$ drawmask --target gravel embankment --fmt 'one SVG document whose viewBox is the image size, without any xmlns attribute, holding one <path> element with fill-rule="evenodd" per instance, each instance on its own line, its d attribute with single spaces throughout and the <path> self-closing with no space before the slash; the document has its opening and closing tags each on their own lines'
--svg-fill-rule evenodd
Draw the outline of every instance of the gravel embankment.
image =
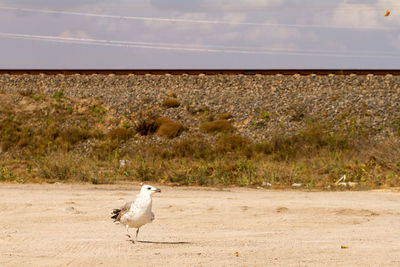
<svg viewBox="0 0 400 267">
<path fill-rule="evenodd" d="M 204 116 L 212 114 L 216 115 L 228 112 L 232 114 L 232 120 L 239 133 L 253 139 L 261 139 L 279 131 L 294 132 L 305 124 L 306 118 L 317 117 L 335 124 L 344 120 L 355 120 L 379 131 L 384 135 L 397 131 L 400 123 L 400 76 L 352 75 L 348 76 L 336 75 L 322 76 L 312 75 L 306 76 L 258 75 L 94 75 L 0 75 L 0 94 L 15 94 L 25 91 L 50 95 L 63 89 L 66 98 L 81 99 L 100 102 L 108 111 L 108 115 L 118 118 L 129 116 L 137 120 L 150 111 L 169 117 L 181 122 L 190 129 L 189 132 L 196 132 Z M 181 105 L 177 108 L 166 108 L 162 106 L 162 101 L 175 94 Z"/>
</svg>

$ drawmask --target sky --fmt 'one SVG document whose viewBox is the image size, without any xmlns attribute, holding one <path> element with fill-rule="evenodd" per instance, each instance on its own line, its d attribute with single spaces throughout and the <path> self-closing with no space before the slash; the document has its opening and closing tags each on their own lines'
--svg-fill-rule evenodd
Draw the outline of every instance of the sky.
<svg viewBox="0 0 400 267">
<path fill-rule="evenodd" d="M 400 0 L 78 0 L 0 0 L 0 69 L 400 69 Z M 384 16 L 387 10 L 391 12 L 389 16 Z"/>
</svg>

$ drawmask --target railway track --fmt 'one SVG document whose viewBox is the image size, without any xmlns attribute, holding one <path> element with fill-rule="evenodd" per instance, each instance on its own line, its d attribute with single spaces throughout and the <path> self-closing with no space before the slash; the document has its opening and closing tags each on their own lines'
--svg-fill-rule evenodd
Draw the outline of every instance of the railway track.
<svg viewBox="0 0 400 267">
<path fill-rule="evenodd" d="M 21 75 L 41 75 L 39 74 L 54 75 L 60 74 L 67 75 L 72 75 L 76 74 L 83 75 L 91 75 L 95 74 L 106 75 L 112 74 L 119 75 L 130 75 L 128 74 L 143 75 L 149 74 L 158 75 L 163 75 L 167 74 L 174 75 L 181 75 L 185 74 L 190 75 L 197 75 L 201 74 L 208 75 L 266 75 L 275 75 L 279 74 L 284 75 L 331 75 L 395 75 L 400 75 L 400 69 L 395 70 L 389 69 L 374 70 L 370 69 L 366 70 L 362 69 L 348 69 L 344 70 L 336 69 L 308 69 L 304 70 L 292 69 L 262 70 L 241 70 L 237 69 L 233 70 L 219 69 L 188 69 L 184 70 L 178 69 L 144 69 L 140 70 L 118 69 L 105 70 L 105 69 L 98 70 L 94 69 L 70 69 L 66 70 L 60 69 L 0 69 L 0 74 Z"/>
</svg>

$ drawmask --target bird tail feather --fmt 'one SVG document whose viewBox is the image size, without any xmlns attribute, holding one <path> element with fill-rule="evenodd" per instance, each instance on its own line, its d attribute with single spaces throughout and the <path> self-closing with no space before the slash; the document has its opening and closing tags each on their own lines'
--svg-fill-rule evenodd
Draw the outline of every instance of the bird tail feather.
<svg viewBox="0 0 400 267">
<path fill-rule="evenodd" d="M 121 209 L 113 209 L 113 211 L 111 213 L 112 217 L 111 215 L 111 219 L 114 219 L 114 223 L 116 221 L 121 211 Z"/>
</svg>

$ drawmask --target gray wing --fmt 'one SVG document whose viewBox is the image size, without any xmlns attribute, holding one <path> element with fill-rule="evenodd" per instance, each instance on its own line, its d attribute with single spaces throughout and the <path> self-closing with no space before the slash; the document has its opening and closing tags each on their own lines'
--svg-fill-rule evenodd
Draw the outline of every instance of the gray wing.
<svg viewBox="0 0 400 267">
<path fill-rule="evenodd" d="M 111 214 L 113 216 L 110 218 L 114 219 L 114 222 L 120 221 L 121 217 L 127 212 L 129 211 L 131 206 L 133 203 L 133 201 L 125 203 L 120 209 L 114 209 Z"/>
</svg>

